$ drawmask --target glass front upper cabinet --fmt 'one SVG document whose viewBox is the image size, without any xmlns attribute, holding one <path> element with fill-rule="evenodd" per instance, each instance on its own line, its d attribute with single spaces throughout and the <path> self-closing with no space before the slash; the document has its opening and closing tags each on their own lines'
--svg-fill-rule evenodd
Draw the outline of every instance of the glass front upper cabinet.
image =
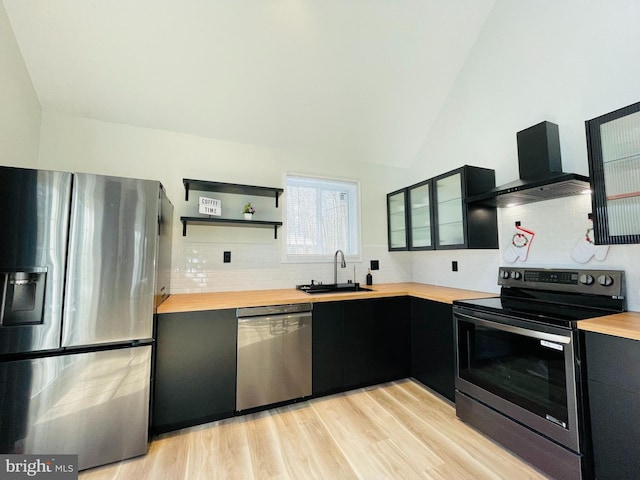
<svg viewBox="0 0 640 480">
<path fill-rule="evenodd" d="M 436 195 L 437 229 L 436 242 L 439 247 L 459 245 L 464 245 L 463 202 L 461 173 L 455 173 L 435 180 Z"/>
<path fill-rule="evenodd" d="M 428 180 L 408 188 L 409 220 L 409 250 L 425 250 L 434 248 L 434 240 L 433 238 L 435 229 L 432 226 L 432 209 L 431 194 L 432 182 Z"/>
<path fill-rule="evenodd" d="M 396 191 L 387 195 L 388 229 L 389 250 L 468 249 L 498 249 L 498 244 L 496 207 L 476 203 L 467 203 L 467 197 L 483 193 L 495 187 L 495 172 L 490 169 L 466 165 L 455 170 Z"/>
<path fill-rule="evenodd" d="M 388 247 L 389 251 L 408 250 L 407 233 L 406 202 L 406 189 L 403 189 L 387 194 L 387 205 Z"/>
<path fill-rule="evenodd" d="M 586 124 L 587 142 L 592 193 L 592 201 L 595 244 L 621 244 L 640 243 L 640 102 L 585 122 Z"/>
</svg>

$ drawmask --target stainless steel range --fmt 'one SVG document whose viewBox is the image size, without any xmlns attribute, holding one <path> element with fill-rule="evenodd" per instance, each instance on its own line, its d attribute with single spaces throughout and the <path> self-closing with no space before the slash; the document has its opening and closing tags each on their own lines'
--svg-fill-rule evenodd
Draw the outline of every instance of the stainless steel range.
<svg viewBox="0 0 640 480">
<path fill-rule="evenodd" d="M 456 389 L 456 411 L 459 418 L 485 433 L 547 474 L 562 479 L 589 477 L 589 451 L 585 431 L 587 427 L 582 387 L 583 379 L 580 367 L 582 355 L 577 326 L 579 320 L 620 312 L 626 309 L 624 271 L 520 268 L 501 267 L 499 271 L 500 297 L 471 300 L 455 301 L 453 305 L 457 342 Z"/>
</svg>

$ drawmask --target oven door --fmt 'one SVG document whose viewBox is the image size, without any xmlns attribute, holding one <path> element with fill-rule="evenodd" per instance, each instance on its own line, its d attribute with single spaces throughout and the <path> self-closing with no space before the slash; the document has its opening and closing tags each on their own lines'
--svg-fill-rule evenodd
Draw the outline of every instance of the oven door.
<svg viewBox="0 0 640 480">
<path fill-rule="evenodd" d="M 574 354 L 574 341 L 572 331 L 494 315 L 483 312 L 466 311 L 454 307 L 454 316 L 456 320 L 457 352 L 456 386 L 457 390 L 580 454 Z"/>
</svg>

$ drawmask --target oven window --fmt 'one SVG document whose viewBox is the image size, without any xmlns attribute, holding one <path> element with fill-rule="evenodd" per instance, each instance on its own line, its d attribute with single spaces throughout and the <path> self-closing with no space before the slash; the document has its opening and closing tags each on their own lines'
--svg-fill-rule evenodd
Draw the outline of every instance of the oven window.
<svg viewBox="0 0 640 480">
<path fill-rule="evenodd" d="M 568 346 L 530 337 L 458 320 L 458 332 L 459 377 L 476 385 L 537 415 L 567 428 L 568 422 L 567 393 L 567 380 L 564 349 Z"/>
</svg>

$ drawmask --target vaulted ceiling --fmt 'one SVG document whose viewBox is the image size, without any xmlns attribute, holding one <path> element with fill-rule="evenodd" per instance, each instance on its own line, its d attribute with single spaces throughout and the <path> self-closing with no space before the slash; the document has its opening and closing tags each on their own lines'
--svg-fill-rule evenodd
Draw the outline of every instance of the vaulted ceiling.
<svg viewBox="0 0 640 480">
<path fill-rule="evenodd" d="M 410 166 L 496 0 L 29 0 L 2 0 L 42 108 L 95 119 L 328 156 L 398 166 Z"/>
</svg>

